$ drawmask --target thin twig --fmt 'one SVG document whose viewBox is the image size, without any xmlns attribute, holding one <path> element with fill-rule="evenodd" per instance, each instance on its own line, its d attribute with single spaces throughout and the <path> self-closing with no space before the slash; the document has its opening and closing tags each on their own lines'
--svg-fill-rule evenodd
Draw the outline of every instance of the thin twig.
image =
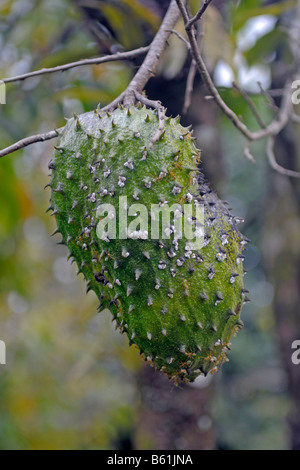
<svg viewBox="0 0 300 470">
<path fill-rule="evenodd" d="M 165 108 L 162 106 L 161 106 L 156 110 L 158 111 L 159 125 L 158 129 L 157 129 L 156 133 L 151 141 L 150 146 L 150 150 L 153 146 L 155 142 L 156 143 L 161 137 L 164 131 L 165 125 Z"/>
<path fill-rule="evenodd" d="M 252 154 L 250 150 L 251 142 L 252 141 L 247 141 L 244 148 L 244 154 L 245 156 L 251 163 L 256 164 L 256 161 Z"/>
<path fill-rule="evenodd" d="M 53 139 L 58 137 L 59 134 L 63 131 L 64 127 L 63 127 L 56 130 L 45 133 L 32 136 L 23 139 L 4 149 L 0 151 L 0 158 L 5 156 L 16 151 L 38 142 L 42 142 Z M 101 112 L 105 112 L 110 110 L 114 108 L 123 100 L 124 92 L 112 102 L 108 105 L 103 108 L 101 108 Z"/>
<path fill-rule="evenodd" d="M 135 90 L 135 95 L 137 100 L 149 107 L 156 109 L 158 114 L 159 124 L 158 128 L 154 136 L 151 140 L 151 142 L 149 148 L 151 149 L 155 143 L 159 140 L 163 133 L 165 128 L 165 109 L 162 105 L 160 101 L 156 101 L 150 100 L 143 95 L 136 91 Z"/>
<path fill-rule="evenodd" d="M 197 68 L 196 64 L 194 60 L 192 60 L 189 71 L 187 79 L 185 94 L 184 104 L 183 109 L 183 114 L 186 114 L 191 104 L 192 99 L 192 95 L 194 87 L 194 82 L 197 70 Z"/>
<path fill-rule="evenodd" d="M 111 103 L 101 110 L 106 111 L 113 109 L 123 101 L 130 105 L 135 99 L 134 90 L 142 91 L 153 74 L 161 54 L 165 47 L 168 38 L 171 33 L 169 31 L 173 29 L 179 16 L 179 11 L 176 4 L 176 0 L 172 0 L 161 26 L 150 46 L 137 49 L 132 51 L 105 56 L 97 59 L 88 59 L 70 64 L 68 64 L 50 69 L 45 69 L 14 77 L 2 80 L 2 82 L 7 83 L 25 79 L 34 76 L 66 70 L 70 68 L 91 64 L 96 64 L 119 60 L 131 59 L 149 51 L 142 65 L 126 90 Z M 47 133 L 28 137 L 0 151 L 0 157 L 7 155 L 34 143 L 52 139 L 58 136 L 58 134 L 63 128 L 56 131 L 51 131 Z M 158 130 L 160 133 L 161 126 Z"/>
<path fill-rule="evenodd" d="M 194 82 L 197 70 L 197 67 L 195 62 L 193 58 L 191 63 L 187 79 L 185 94 L 184 104 L 183 109 L 183 114 L 186 114 L 191 104 L 192 99 L 192 95 L 194 87 Z M 196 36 L 197 42 L 200 48 L 200 42 L 203 36 L 203 33 L 200 26 L 198 26 Z M 190 46 L 189 49 L 190 51 Z"/>
<path fill-rule="evenodd" d="M 260 89 L 262 95 L 266 98 L 272 109 L 276 112 L 278 112 L 279 109 L 274 100 L 270 92 L 266 91 L 263 87 L 261 83 L 262 82 L 257 82 Z M 280 96 L 282 96 L 282 90 L 280 90 Z M 274 92 L 276 90 L 273 90 L 273 94 Z"/>
<path fill-rule="evenodd" d="M 283 94 L 282 103 L 279 113 L 275 120 L 264 129 L 253 132 L 251 132 L 248 128 L 238 117 L 234 112 L 223 100 L 214 84 L 199 50 L 195 34 L 194 27 L 187 31 L 193 57 L 195 61 L 199 72 L 203 80 L 215 101 L 222 111 L 232 122 L 239 131 L 250 141 L 258 140 L 269 136 L 278 134 L 286 125 L 290 117 L 292 104 L 291 99 L 291 82 L 290 80 L 286 83 L 285 90 Z M 189 19 L 186 9 L 182 0 L 176 0 L 186 25 L 188 23 Z"/>
<path fill-rule="evenodd" d="M 260 127 L 264 129 L 267 127 L 259 113 L 255 105 L 247 93 L 238 85 L 234 82 L 233 82 L 232 86 L 241 93 L 241 94 L 247 103 L 252 113 Z"/>
<path fill-rule="evenodd" d="M 282 93 L 281 106 L 274 120 L 268 126 L 263 122 L 249 96 L 244 95 L 261 128 L 261 129 L 252 133 L 228 105 L 224 102 L 212 80 L 200 51 L 194 25 L 202 16 L 212 0 L 205 0 L 195 17 L 191 18 L 185 6 L 185 0 L 171 0 L 169 8 L 159 29 L 149 48 L 142 48 L 132 51 L 106 56 L 96 59 L 89 59 L 49 69 L 45 69 L 9 79 L 4 79 L 3 83 L 7 83 L 43 74 L 66 70 L 71 68 L 94 63 L 100 63 L 134 58 L 148 51 L 143 63 L 125 91 L 111 103 L 105 107 L 103 111 L 113 109 L 122 102 L 127 106 L 134 104 L 137 99 L 147 105 L 157 109 L 159 120 L 159 125 L 156 133 L 151 143 L 152 146 L 163 134 L 165 122 L 165 108 L 158 102 L 149 100 L 141 93 L 149 80 L 154 74 L 161 55 L 165 48 L 170 34 L 174 33 L 187 44 L 192 54 L 194 67 L 196 66 L 213 99 L 222 111 L 232 122 L 247 140 L 245 147 L 245 155 L 250 161 L 255 161 L 250 151 L 251 142 L 257 140 L 268 137 L 267 152 L 270 164 L 277 171 L 288 176 L 300 177 L 300 173 L 281 167 L 276 161 L 274 153 L 274 144 L 275 138 L 287 124 L 291 118 L 298 122 L 297 116 L 294 116 L 291 98 L 291 87 L 292 81 L 291 76 L 287 82 Z M 23 139 L 0 152 L 0 157 L 25 147 L 33 143 L 56 138 L 63 128 L 57 130 Z M 179 10 L 183 18 L 188 37 L 188 41 L 173 29 L 179 16 Z M 261 91 L 274 108 L 275 104 L 270 95 L 261 88 Z M 190 70 L 189 95 L 192 87 L 194 70 Z"/>
<path fill-rule="evenodd" d="M 293 177 L 300 178 L 300 172 L 297 172 L 292 170 L 286 169 L 278 164 L 276 160 L 274 149 L 275 141 L 275 137 L 271 135 L 268 139 L 266 149 L 269 162 L 272 168 L 279 173 L 283 175 Z"/>
<path fill-rule="evenodd" d="M 212 0 L 204 0 L 202 7 L 198 10 L 197 14 L 186 23 L 186 29 L 191 29 L 191 28 L 196 22 L 202 18 L 202 17 Z"/>
<path fill-rule="evenodd" d="M 240 131 L 248 140 L 253 140 L 251 133 L 248 129 L 231 109 L 226 104 L 221 97 L 213 82 L 207 69 L 204 61 L 200 53 L 197 42 L 194 29 L 193 27 L 189 29 L 186 29 L 191 47 L 192 53 L 197 66 L 199 72 L 203 80 L 210 92 L 214 98 L 217 104 L 227 116 Z M 189 22 L 189 17 L 182 0 L 176 0 L 179 8 L 184 20 L 186 26 Z"/>
<path fill-rule="evenodd" d="M 145 86 L 151 77 L 155 75 L 156 68 L 159 61 L 160 57 L 166 46 L 167 41 L 178 19 L 180 14 L 175 0 L 171 0 L 170 5 L 159 29 L 151 44 L 149 51 L 143 63 L 129 85 L 126 91 L 126 95 L 124 99 L 124 105 L 129 106 L 135 101 L 135 90 L 141 93 L 144 90 Z"/>
<path fill-rule="evenodd" d="M 39 70 L 20 75 L 14 77 L 1 79 L 2 83 L 10 83 L 18 81 L 22 81 L 26 79 L 47 74 L 50 74 L 58 72 L 63 71 L 82 66 L 100 64 L 114 61 L 125 60 L 130 60 L 140 56 L 148 52 L 150 46 L 145 47 L 141 47 L 141 48 L 126 52 L 119 52 L 115 54 L 111 55 L 102 56 L 97 58 L 87 59 L 50 68 L 46 68 Z"/>
<path fill-rule="evenodd" d="M 183 0 L 176 0 L 178 6 L 184 21 L 186 30 L 191 47 L 191 52 L 203 81 L 217 104 L 222 111 L 232 122 L 239 131 L 246 137 L 247 141 L 245 148 L 245 154 L 251 161 L 252 157 L 250 151 L 250 142 L 268 137 L 267 152 L 270 164 L 276 171 L 288 176 L 299 177 L 299 173 L 291 170 L 287 170 L 277 164 L 273 149 L 275 136 L 279 134 L 287 125 L 293 113 L 293 109 L 291 97 L 292 76 L 286 82 L 282 96 L 281 106 L 274 120 L 268 125 L 258 131 L 252 132 L 247 127 L 238 117 L 233 111 L 223 100 L 220 95 L 211 78 L 205 63 L 201 55 L 198 45 L 193 25 L 190 27 L 190 18 L 185 6 Z M 300 5 L 299 10 L 300 13 Z"/>
<path fill-rule="evenodd" d="M 60 128 L 49 132 L 32 136 L 23 139 L 4 149 L 0 151 L 0 158 L 5 156 L 16 151 L 26 147 L 34 143 L 47 141 L 56 138 L 63 129 L 64 128 Z"/>
<path fill-rule="evenodd" d="M 180 40 L 184 42 L 188 50 L 192 49 L 191 48 L 190 44 L 187 39 L 182 36 L 177 30 L 173 29 L 169 30 L 169 32 L 177 36 Z"/>
</svg>

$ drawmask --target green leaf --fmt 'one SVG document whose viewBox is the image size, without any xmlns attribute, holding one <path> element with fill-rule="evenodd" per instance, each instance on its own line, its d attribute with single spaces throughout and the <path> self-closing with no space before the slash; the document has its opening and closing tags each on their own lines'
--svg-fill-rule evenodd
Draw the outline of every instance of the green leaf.
<svg viewBox="0 0 300 470">
<path fill-rule="evenodd" d="M 241 1 L 238 7 L 234 9 L 231 9 L 231 20 L 232 24 L 233 32 L 236 32 L 243 27 L 246 22 L 250 19 L 257 16 L 268 15 L 279 16 L 286 11 L 294 9 L 296 5 L 296 0 L 287 0 L 279 3 L 263 6 L 259 6 L 256 1 L 253 6 L 253 2 L 246 2 L 252 5 L 247 6 L 245 1 Z"/>
<path fill-rule="evenodd" d="M 264 61 L 270 57 L 272 53 L 278 49 L 278 47 L 285 48 L 288 54 L 288 57 L 290 57 L 288 42 L 286 32 L 278 28 L 273 30 L 257 40 L 256 44 L 248 50 L 243 53 L 245 57 L 249 66 L 251 66 L 256 63 Z"/>
</svg>

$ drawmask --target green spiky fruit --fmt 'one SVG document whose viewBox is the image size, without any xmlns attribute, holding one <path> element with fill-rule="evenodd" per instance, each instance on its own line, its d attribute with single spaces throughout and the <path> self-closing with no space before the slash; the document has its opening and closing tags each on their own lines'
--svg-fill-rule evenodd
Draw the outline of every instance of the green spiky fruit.
<svg viewBox="0 0 300 470">
<path fill-rule="evenodd" d="M 236 220 L 205 182 L 198 168 L 199 152 L 196 148 L 190 130 L 181 126 L 178 119 L 166 118 L 165 129 L 157 142 L 152 143 L 158 127 L 157 112 L 145 107 L 132 107 L 128 109 L 119 108 L 110 114 L 96 111 L 69 120 L 58 141 L 54 157 L 49 166 L 52 170 L 52 187 L 51 208 L 57 221 L 58 231 L 88 283 L 88 290 L 93 290 L 100 300 L 100 309 L 108 307 L 121 331 L 127 334 L 130 344 L 136 344 L 144 358 L 174 380 L 193 381 L 198 375 L 217 370 L 226 358 L 231 338 L 242 325 L 240 318 L 241 307 L 245 299 L 243 287 L 243 248 L 246 240 L 237 229 Z M 121 240 L 119 233 L 119 216 L 124 216 L 132 204 L 143 204 L 147 209 L 147 221 L 151 224 L 151 204 L 168 205 L 179 204 L 184 213 L 186 205 L 205 207 L 204 242 L 201 250 L 191 250 L 186 239 L 175 234 L 172 222 L 159 239 L 151 239 L 150 229 L 144 233 L 139 225 L 130 232 L 130 222 L 136 221 L 135 206 L 128 219 L 129 231 Z M 115 239 L 99 235 L 98 226 L 101 219 L 98 210 L 102 204 L 114 205 L 117 234 Z"/>
</svg>

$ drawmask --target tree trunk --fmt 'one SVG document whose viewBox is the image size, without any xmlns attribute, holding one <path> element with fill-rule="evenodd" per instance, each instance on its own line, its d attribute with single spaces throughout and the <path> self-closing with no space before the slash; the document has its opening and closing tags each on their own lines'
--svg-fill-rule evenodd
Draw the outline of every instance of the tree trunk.
<svg viewBox="0 0 300 470">
<path fill-rule="evenodd" d="M 212 396 L 212 391 L 207 378 L 199 382 L 203 389 L 196 385 L 181 385 L 177 387 L 172 384 L 165 375 L 156 371 L 148 365 L 144 365 L 137 377 L 137 388 L 140 393 L 140 402 L 134 440 L 137 449 L 175 450 L 207 450 L 215 448 L 215 439 L 213 423 L 210 412 Z M 188 125 L 192 123 L 198 143 L 203 152 L 204 168 L 205 174 L 215 187 L 219 189 L 224 178 L 224 170 L 218 127 L 217 108 L 206 101 L 197 79 L 191 107 L 187 116 L 182 118 L 183 124 Z M 186 77 L 182 77 L 177 80 L 172 80 L 172 88 L 169 82 L 159 78 L 148 83 L 147 90 L 148 97 L 153 99 L 163 95 L 163 103 L 168 109 L 168 115 L 176 115 L 182 113 Z"/>
<path fill-rule="evenodd" d="M 191 385 L 182 385 L 176 386 L 163 374 L 146 365 L 141 370 L 137 378 L 137 385 L 140 395 L 140 405 L 138 418 L 135 429 L 135 448 L 139 450 L 143 449 L 168 450 L 210 450 L 214 448 L 214 438 L 213 425 L 210 413 L 211 389 L 207 387 L 201 390 Z"/>
<path fill-rule="evenodd" d="M 264 262 L 269 279 L 273 283 L 275 292 L 274 303 L 274 310 L 278 337 L 282 354 L 282 361 L 288 377 L 288 388 L 292 401 L 292 409 L 289 416 L 289 423 L 291 431 L 291 449 L 300 451 L 300 365 L 294 365 L 291 358 L 293 351 L 291 347 L 293 342 L 300 339 L 300 224 L 299 219 L 300 185 L 299 181 L 292 181 L 283 176 L 278 175 L 274 173 L 272 177 L 272 190 L 269 198 L 267 216 L 265 228 L 265 237 L 263 246 Z M 299 169 L 300 165 L 296 168 L 297 150 L 295 143 L 295 138 L 286 131 L 280 135 L 277 141 L 277 156 L 281 164 L 288 168 Z"/>
</svg>

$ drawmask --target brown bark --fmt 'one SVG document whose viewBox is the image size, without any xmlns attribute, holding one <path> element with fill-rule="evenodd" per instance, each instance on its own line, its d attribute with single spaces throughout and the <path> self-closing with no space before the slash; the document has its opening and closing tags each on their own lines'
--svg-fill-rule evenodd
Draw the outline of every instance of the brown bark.
<svg viewBox="0 0 300 470">
<path fill-rule="evenodd" d="M 292 406 L 288 419 L 290 427 L 290 433 L 291 449 L 300 451 L 300 365 L 293 364 L 291 357 L 293 352 L 291 348 L 293 341 L 300 339 L 300 223 L 299 219 L 300 185 L 299 181 L 292 181 L 283 176 L 274 174 L 272 180 L 272 189 L 267 202 L 268 211 L 266 215 L 265 238 L 263 248 L 264 262 L 269 278 L 273 284 L 275 293 L 274 302 L 274 309 L 277 333 L 282 355 L 282 361 L 288 377 L 288 391 L 292 401 Z M 281 162 L 286 165 L 292 165 L 294 159 L 294 166 L 297 156 L 297 147 L 287 132 L 278 138 L 277 151 Z"/>
<path fill-rule="evenodd" d="M 140 395 L 140 405 L 138 418 L 135 429 L 135 448 L 139 450 L 151 449 L 160 450 L 210 450 L 214 448 L 214 436 L 212 420 L 210 413 L 210 407 L 211 391 L 210 387 L 200 390 L 190 385 L 174 386 L 166 376 L 156 371 L 147 364 L 141 371 L 137 379 L 137 385 Z"/>
</svg>

